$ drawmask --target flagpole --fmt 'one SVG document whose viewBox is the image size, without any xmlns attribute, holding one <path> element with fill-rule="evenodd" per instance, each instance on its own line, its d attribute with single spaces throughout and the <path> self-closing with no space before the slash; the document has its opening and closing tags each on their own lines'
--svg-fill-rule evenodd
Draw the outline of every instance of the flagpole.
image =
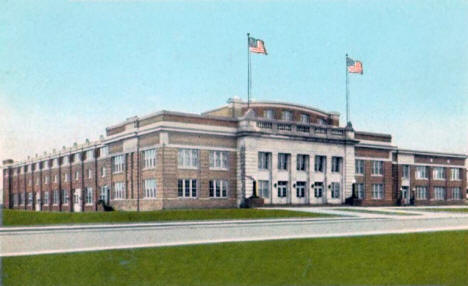
<svg viewBox="0 0 468 286">
<path fill-rule="evenodd" d="M 349 104 L 349 87 L 348 70 L 347 62 L 348 58 L 348 54 L 346 54 L 345 63 L 346 82 L 346 124 L 348 125 L 350 121 L 349 120 L 349 111 L 350 113 Z"/>
<path fill-rule="evenodd" d="M 251 80 L 251 63 L 249 47 L 249 43 L 250 33 L 247 33 L 247 46 L 248 64 L 248 72 L 247 89 L 247 94 L 248 98 L 247 103 L 247 109 L 249 109 L 250 103 L 250 98 Z"/>
</svg>

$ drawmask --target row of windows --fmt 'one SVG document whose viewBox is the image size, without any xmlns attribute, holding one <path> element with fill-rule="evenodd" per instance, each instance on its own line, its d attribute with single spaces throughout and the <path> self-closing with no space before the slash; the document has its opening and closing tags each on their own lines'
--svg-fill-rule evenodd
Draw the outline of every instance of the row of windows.
<svg viewBox="0 0 468 286">
<path fill-rule="evenodd" d="M 51 202 L 54 205 L 58 205 L 60 201 L 60 197 L 59 190 L 55 190 L 51 192 L 43 192 L 42 204 L 47 205 Z M 86 205 L 93 205 L 93 189 L 89 187 L 85 189 L 84 196 L 84 200 Z M 25 203 L 23 193 L 13 194 L 13 205 L 22 205 Z M 62 202 L 64 204 L 69 204 L 69 195 L 68 191 L 61 190 Z M 28 192 L 28 205 L 32 205 L 33 194 Z M 81 189 L 75 189 L 75 196 L 81 192 Z M 75 197 L 75 201 L 77 200 Z"/>
<path fill-rule="evenodd" d="M 375 161 L 371 161 L 371 175 L 383 175 L 384 163 L 383 161 L 379 161 L 373 160 Z M 364 173 L 364 160 L 355 160 L 355 174 L 358 175 L 363 175 Z"/>
<path fill-rule="evenodd" d="M 93 178 L 93 170 L 91 169 L 87 169 L 86 172 L 88 180 Z M 74 176 L 73 176 L 75 181 L 79 181 L 80 179 L 80 171 L 75 171 Z M 101 175 L 101 177 L 105 177 L 107 172 L 105 167 L 101 167 L 100 171 Z M 50 183 L 50 176 L 44 176 L 44 184 L 46 184 L 46 185 Z M 68 182 L 69 180 L 69 174 L 65 172 L 64 177 L 64 182 Z M 58 174 L 57 174 L 53 176 L 53 181 L 54 183 L 58 183 Z M 40 177 L 37 177 L 35 181 L 35 185 L 39 185 L 40 183 Z M 28 185 L 31 186 L 33 181 L 31 177 L 28 181 Z"/>
<path fill-rule="evenodd" d="M 272 152 L 258 152 L 258 168 L 261 170 L 270 170 L 272 163 Z M 291 154 L 287 153 L 278 153 L 278 159 L 277 166 L 278 170 L 290 170 Z M 301 171 L 308 171 L 310 159 L 309 155 L 303 154 L 298 154 L 296 158 L 296 170 Z M 314 168 L 315 172 L 324 172 L 326 169 L 326 156 L 316 155 L 315 158 Z M 331 172 L 341 172 L 343 163 L 343 158 L 334 156 L 333 155 L 332 160 Z"/>
<path fill-rule="evenodd" d="M 259 194 L 264 198 L 270 198 L 270 181 L 266 180 L 259 180 L 257 184 Z M 277 196 L 280 198 L 287 198 L 289 191 L 289 181 L 278 181 L 276 186 L 277 190 Z M 299 198 L 304 198 L 306 193 L 307 185 L 305 181 L 298 181 L 295 183 L 296 197 Z M 340 198 L 340 183 L 336 182 L 332 182 L 330 186 L 331 194 L 331 198 Z M 314 189 L 314 198 L 321 198 L 323 194 L 323 183 L 317 182 L 312 185 Z"/>
<path fill-rule="evenodd" d="M 293 113 L 290 111 L 285 110 L 287 111 L 282 111 L 281 116 L 281 120 L 288 121 L 293 121 Z M 263 118 L 272 120 L 275 119 L 275 114 L 274 110 L 269 109 L 263 111 Z M 306 124 L 310 123 L 310 116 L 307 114 L 300 114 L 299 122 Z M 325 124 L 325 120 L 321 118 L 319 118 L 317 123 L 320 124 Z"/>
</svg>

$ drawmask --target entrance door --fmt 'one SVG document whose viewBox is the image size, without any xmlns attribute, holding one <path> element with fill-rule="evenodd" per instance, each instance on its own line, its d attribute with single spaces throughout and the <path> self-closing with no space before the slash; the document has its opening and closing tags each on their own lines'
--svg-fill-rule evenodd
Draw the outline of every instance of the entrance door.
<svg viewBox="0 0 468 286">
<path fill-rule="evenodd" d="M 315 182 L 314 187 L 314 192 L 312 196 L 313 198 L 313 200 L 311 200 L 313 203 L 320 204 L 324 203 L 323 198 L 323 183 L 321 182 Z"/>
<path fill-rule="evenodd" d="M 41 209 L 41 194 L 40 192 L 36 192 L 36 200 L 35 209 L 36 211 L 40 211 Z"/>
<path fill-rule="evenodd" d="M 75 189 L 73 195 L 73 211 L 76 212 L 81 212 L 81 189 Z"/>
<path fill-rule="evenodd" d="M 405 187 L 402 187 L 402 192 L 401 197 L 402 201 L 402 205 L 409 205 L 410 203 L 410 199 L 409 188 L 407 186 L 403 186 Z"/>
</svg>

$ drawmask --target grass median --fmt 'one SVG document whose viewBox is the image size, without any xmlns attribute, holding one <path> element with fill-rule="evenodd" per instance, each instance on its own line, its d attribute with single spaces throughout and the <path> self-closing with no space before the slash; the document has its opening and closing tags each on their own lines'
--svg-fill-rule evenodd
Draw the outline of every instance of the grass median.
<svg viewBox="0 0 468 286">
<path fill-rule="evenodd" d="M 252 219 L 281 218 L 305 218 L 328 217 L 331 215 L 304 212 L 284 210 L 246 209 L 186 209 L 182 210 L 167 210 L 140 212 L 129 211 L 99 212 L 72 213 L 66 212 L 39 212 L 19 210 L 3 210 L 3 226 L 38 225 L 72 224 L 85 223 L 121 223 L 144 222 L 179 221 L 204 220 L 211 220 Z"/>
<path fill-rule="evenodd" d="M 8 257 L 3 259 L 3 285 L 201 285 L 205 286 L 216 285 L 415 285 L 465 285 L 468 280 L 468 231 L 444 232 L 338 238 L 305 239 L 216 244 L 106 251 L 17 257 Z"/>
</svg>

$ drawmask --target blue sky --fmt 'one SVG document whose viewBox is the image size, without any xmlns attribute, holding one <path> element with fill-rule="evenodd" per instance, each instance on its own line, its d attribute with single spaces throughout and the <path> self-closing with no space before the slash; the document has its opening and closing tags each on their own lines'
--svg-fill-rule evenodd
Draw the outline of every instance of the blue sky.
<svg viewBox="0 0 468 286">
<path fill-rule="evenodd" d="M 325 110 L 341 112 L 344 125 L 345 99 L 345 52 L 364 63 L 364 76 L 350 75 L 351 117 L 355 129 L 393 134 L 394 144 L 404 148 L 468 153 L 468 1 L 164 1 L 2 1 L 0 12 L 0 158 L 23 159 L 27 156 L 89 139 L 97 139 L 106 127 L 134 115 L 142 115 L 163 109 L 198 113 L 224 104 L 229 97 L 238 96 L 246 99 L 246 33 L 264 40 L 269 56 L 253 55 L 253 97 L 259 100 L 277 100 L 309 105 Z"/>
</svg>

